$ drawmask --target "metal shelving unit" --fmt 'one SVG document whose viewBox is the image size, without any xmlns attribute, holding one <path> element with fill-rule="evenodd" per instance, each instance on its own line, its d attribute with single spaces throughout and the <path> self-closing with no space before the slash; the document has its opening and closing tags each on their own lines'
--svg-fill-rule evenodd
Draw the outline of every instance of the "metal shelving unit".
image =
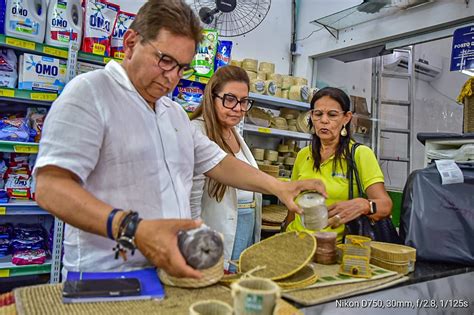
<svg viewBox="0 0 474 315">
<path fill-rule="evenodd" d="M 308 103 L 302 102 L 281 98 L 253 93 L 249 93 L 249 97 L 254 100 L 254 106 L 261 106 L 267 108 L 274 109 L 287 108 L 299 110 L 306 111 L 310 109 L 310 104 Z"/>
<path fill-rule="evenodd" d="M 30 265 L 18 266 L 11 263 L 11 256 L 4 257 L 0 259 L 0 278 L 9 278 L 11 277 L 44 274 L 50 274 L 50 283 L 59 283 L 63 229 L 63 222 L 54 217 L 53 247 L 51 250 L 51 258 L 41 265 Z M 54 101 L 59 96 L 55 93 L 6 88 L 0 88 L 0 101 L 18 106 L 25 106 L 29 105 L 49 107 Z M 68 50 L 37 43 L 26 40 L 0 35 L 0 47 L 10 48 L 19 51 L 49 56 L 66 59 L 68 58 Z M 0 203 L 0 218 L 4 218 L 7 216 L 32 216 L 37 217 L 39 222 L 46 222 L 46 217 L 52 215 L 39 207 L 36 202 L 29 200 L 12 200 L 8 203 Z M 0 141 L 0 152 L 10 152 L 32 154 L 37 154 L 39 149 L 39 144 L 35 143 L 8 141 Z M 109 61 L 104 56 L 89 56 L 89 54 L 82 54 L 80 60 L 104 64 Z"/>
<path fill-rule="evenodd" d="M 297 140 L 301 140 L 308 141 L 313 137 L 309 134 L 291 131 L 272 128 L 267 128 L 261 127 L 254 125 L 248 124 L 244 124 L 243 129 L 244 132 L 248 132 L 253 134 L 257 134 L 263 136 L 283 137 Z"/>
</svg>

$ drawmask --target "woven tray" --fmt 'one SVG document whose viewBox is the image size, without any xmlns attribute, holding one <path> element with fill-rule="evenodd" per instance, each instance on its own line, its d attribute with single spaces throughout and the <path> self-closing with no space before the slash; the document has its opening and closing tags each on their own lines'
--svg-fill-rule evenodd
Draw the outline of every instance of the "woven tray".
<svg viewBox="0 0 474 315">
<path fill-rule="evenodd" d="M 399 274 L 397 274 L 392 276 L 381 279 L 373 280 L 362 283 L 355 283 L 319 288 L 303 289 L 290 292 L 283 292 L 282 296 L 305 306 L 318 304 L 338 299 L 345 298 L 356 295 L 386 288 L 408 280 L 409 278 Z"/>
<path fill-rule="evenodd" d="M 154 300 L 126 301 L 120 302 L 67 304 L 62 304 L 62 284 L 44 285 L 19 288 L 14 291 L 16 303 L 16 310 L 18 314 L 38 315 L 49 314 L 88 315 L 147 314 L 158 314 L 175 315 L 188 314 L 190 305 L 198 301 L 212 298 L 233 305 L 233 301 L 230 289 L 224 286 L 218 285 L 197 289 L 185 289 L 165 286 L 166 298 L 158 301 Z M 276 315 L 302 314 L 298 310 L 288 303 L 281 299 L 278 299 L 276 309 Z"/>
<path fill-rule="evenodd" d="M 287 207 L 286 207 L 282 205 L 269 205 L 271 206 L 266 206 L 262 207 L 262 221 L 264 222 L 268 222 L 280 224 L 283 222 L 287 215 L 288 211 Z"/>
<path fill-rule="evenodd" d="M 287 278 L 275 282 L 284 290 L 293 289 L 301 289 L 313 284 L 317 281 L 318 277 L 316 272 L 316 268 L 314 264 L 310 263 L 303 268 L 295 274 Z"/>
<path fill-rule="evenodd" d="M 306 232 L 287 232 L 275 235 L 251 246 L 242 252 L 239 259 L 239 272 L 244 273 L 248 272 L 256 268 L 260 268 L 252 273 L 253 276 L 277 280 L 286 278 L 296 273 L 311 261 L 316 249 L 316 239 L 310 234 Z"/>
</svg>

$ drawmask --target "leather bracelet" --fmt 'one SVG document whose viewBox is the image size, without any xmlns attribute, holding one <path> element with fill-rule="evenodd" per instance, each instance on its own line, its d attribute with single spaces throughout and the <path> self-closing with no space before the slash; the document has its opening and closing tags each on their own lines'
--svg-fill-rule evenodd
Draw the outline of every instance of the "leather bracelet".
<svg viewBox="0 0 474 315">
<path fill-rule="evenodd" d="M 134 242 L 135 238 L 135 234 L 139 223 L 142 220 L 137 212 L 131 211 L 126 216 L 122 221 L 120 225 L 118 237 L 118 242 L 123 246 L 133 251 L 136 247 Z"/>
<path fill-rule="evenodd" d="M 107 235 L 109 239 L 115 240 L 114 236 L 113 235 L 112 226 L 113 220 L 118 211 L 121 211 L 121 209 L 114 208 L 109 214 L 107 221 L 107 226 L 106 224 L 107 231 Z"/>
</svg>

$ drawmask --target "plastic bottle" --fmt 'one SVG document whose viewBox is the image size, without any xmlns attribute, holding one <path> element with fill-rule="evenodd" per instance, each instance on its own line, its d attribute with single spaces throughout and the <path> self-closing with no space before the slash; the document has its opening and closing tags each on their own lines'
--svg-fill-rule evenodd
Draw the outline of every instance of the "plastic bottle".
<svg viewBox="0 0 474 315">
<path fill-rule="evenodd" d="M 83 15 L 80 0 L 50 0 L 48 11 L 45 40 L 46 44 L 59 47 L 68 47 L 71 39 L 80 43 L 82 35 Z M 71 35 L 71 29 L 72 31 L 72 38 Z"/>
<path fill-rule="evenodd" d="M 9 36 L 20 38 L 42 43 L 45 35 L 47 10 L 46 9 L 46 0 L 9 0 L 7 3 L 5 17 L 5 34 Z"/>
</svg>

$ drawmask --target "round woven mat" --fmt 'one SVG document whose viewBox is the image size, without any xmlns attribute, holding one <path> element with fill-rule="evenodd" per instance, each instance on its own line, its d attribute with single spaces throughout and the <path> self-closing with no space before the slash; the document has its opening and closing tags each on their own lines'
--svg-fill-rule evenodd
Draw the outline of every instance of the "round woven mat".
<svg viewBox="0 0 474 315">
<path fill-rule="evenodd" d="M 223 277 L 224 273 L 224 260 L 223 255 L 217 264 L 210 268 L 202 270 L 200 270 L 203 275 L 202 279 L 186 278 L 178 278 L 168 275 L 164 270 L 160 269 L 158 273 L 160 279 L 164 284 L 177 287 L 188 288 L 198 288 L 208 286 L 216 283 Z"/>
<path fill-rule="evenodd" d="M 296 289 L 303 288 L 310 285 L 315 283 L 318 279 L 318 275 L 316 272 L 316 268 L 314 264 L 310 263 L 302 268 L 302 269 L 293 275 L 287 278 L 275 282 L 284 289 Z"/>
<path fill-rule="evenodd" d="M 256 277 L 269 278 L 272 280 L 278 280 L 286 278 L 294 274 L 300 270 L 311 261 L 316 249 L 316 239 L 310 234 L 306 232 L 295 232 L 280 233 L 253 245 L 242 252 L 239 261 L 239 273 L 245 273 L 255 269 L 251 274 Z"/>
<path fill-rule="evenodd" d="M 262 209 L 262 221 L 264 222 L 268 222 L 281 224 L 284 220 L 286 218 L 287 214 L 288 211 L 286 207 L 282 205 L 271 205 L 269 206 L 264 206 Z"/>
</svg>

